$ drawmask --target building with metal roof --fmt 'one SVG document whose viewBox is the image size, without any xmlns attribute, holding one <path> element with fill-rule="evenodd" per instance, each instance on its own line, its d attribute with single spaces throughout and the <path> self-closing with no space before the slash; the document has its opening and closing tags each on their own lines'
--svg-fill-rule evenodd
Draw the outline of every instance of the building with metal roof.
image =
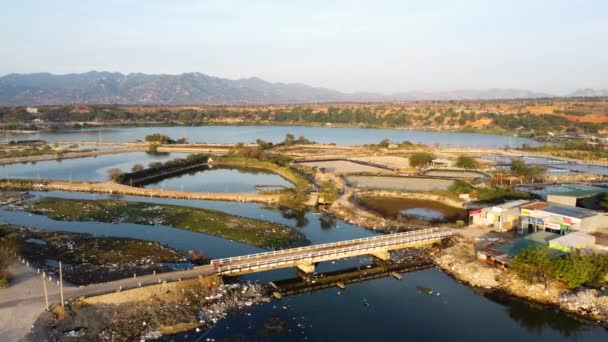
<svg viewBox="0 0 608 342">
<path fill-rule="evenodd" d="M 571 231 L 593 232 L 600 228 L 608 227 L 608 214 L 588 209 L 553 203 L 541 202 L 535 202 L 526 205 L 522 205 L 520 209 L 521 213 L 520 221 L 521 223 L 519 231 L 522 234 L 529 232 L 535 232 L 541 230 L 557 233 L 563 235 Z"/>
</svg>

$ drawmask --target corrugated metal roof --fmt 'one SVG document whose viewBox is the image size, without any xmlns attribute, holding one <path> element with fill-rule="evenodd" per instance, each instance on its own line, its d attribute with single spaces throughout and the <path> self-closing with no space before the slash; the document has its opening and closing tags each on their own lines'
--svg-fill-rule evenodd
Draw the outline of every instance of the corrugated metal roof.
<svg viewBox="0 0 608 342">
<path fill-rule="evenodd" d="M 595 211 L 583 208 L 554 204 L 549 204 L 546 208 L 542 209 L 543 211 L 560 215 L 565 216 L 581 219 L 598 215 L 600 213 Z"/>
<path fill-rule="evenodd" d="M 572 248 L 583 247 L 595 244 L 596 238 L 595 236 L 590 235 L 580 232 L 573 232 L 562 236 L 561 236 L 551 241 L 553 243 L 566 247 L 574 247 Z"/>
</svg>

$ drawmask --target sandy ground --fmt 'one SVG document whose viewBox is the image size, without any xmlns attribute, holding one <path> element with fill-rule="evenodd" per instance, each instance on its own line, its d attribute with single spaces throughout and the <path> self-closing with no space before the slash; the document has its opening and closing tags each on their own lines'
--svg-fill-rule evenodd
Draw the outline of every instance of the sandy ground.
<svg viewBox="0 0 608 342">
<path fill-rule="evenodd" d="M 352 184 L 353 187 L 360 189 L 394 190 L 397 191 L 408 191 L 415 192 L 437 190 L 446 190 L 453 184 L 454 180 L 424 178 L 418 177 L 388 177 L 362 176 L 355 175 L 351 176 L 347 176 L 347 181 Z"/>
<path fill-rule="evenodd" d="M 303 162 L 298 164 L 309 167 L 325 168 L 326 172 L 339 173 L 348 173 L 371 172 L 375 173 L 384 172 L 391 172 L 391 171 L 371 166 L 355 163 L 349 161 L 343 160 L 338 160 L 336 161 L 319 161 Z"/>
<path fill-rule="evenodd" d="M 349 159 L 357 160 L 374 163 L 384 165 L 396 169 L 405 169 L 409 168 L 409 159 L 404 157 L 390 156 L 365 156 L 361 157 L 354 157 Z"/>
</svg>

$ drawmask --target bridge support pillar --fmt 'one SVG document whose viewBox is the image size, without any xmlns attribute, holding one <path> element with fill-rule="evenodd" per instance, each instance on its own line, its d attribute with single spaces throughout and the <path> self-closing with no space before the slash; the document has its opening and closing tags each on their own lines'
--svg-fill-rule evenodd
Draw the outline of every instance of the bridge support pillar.
<svg viewBox="0 0 608 342">
<path fill-rule="evenodd" d="M 315 269 L 315 268 L 314 264 L 297 264 L 296 267 L 298 271 L 298 274 L 308 275 L 309 274 L 314 273 Z"/>
<path fill-rule="evenodd" d="M 371 254 L 373 257 L 382 261 L 387 261 L 391 259 L 390 252 L 388 251 L 380 251 Z"/>
</svg>

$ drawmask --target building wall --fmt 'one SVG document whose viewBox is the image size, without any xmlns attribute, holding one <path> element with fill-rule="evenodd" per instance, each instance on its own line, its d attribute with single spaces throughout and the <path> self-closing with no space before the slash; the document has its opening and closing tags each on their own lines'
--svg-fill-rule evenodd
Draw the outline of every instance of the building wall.
<svg viewBox="0 0 608 342">
<path fill-rule="evenodd" d="M 548 194 L 550 195 L 547 195 L 547 201 L 553 203 L 554 203 L 571 206 L 576 206 L 577 202 L 577 198 L 572 196 L 564 196 L 552 194 Z"/>
<path fill-rule="evenodd" d="M 604 228 L 608 227 L 608 216 L 602 214 L 598 214 L 598 215 L 586 218 L 581 221 L 580 229 L 582 232 L 589 233 L 595 232 L 599 228 Z"/>
</svg>

